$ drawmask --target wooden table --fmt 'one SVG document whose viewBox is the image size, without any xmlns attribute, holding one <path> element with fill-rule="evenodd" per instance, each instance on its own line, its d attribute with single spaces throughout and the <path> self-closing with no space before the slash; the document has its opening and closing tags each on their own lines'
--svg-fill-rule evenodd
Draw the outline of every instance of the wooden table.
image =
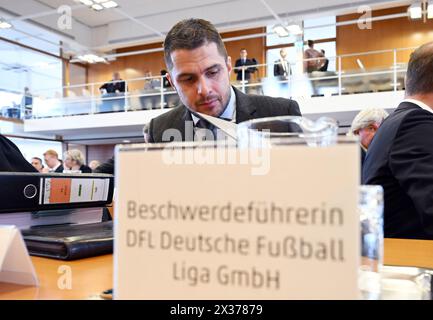
<svg viewBox="0 0 433 320">
<path fill-rule="evenodd" d="M 433 269 L 433 240 L 423 240 L 401 239 L 394 239 L 388 238 L 384 240 L 384 265 L 403 266 L 411 266 L 429 269 Z"/>
<path fill-rule="evenodd" d="M 39 279 L 40 287 L 34 287 L 0 283 L 0 299 L 62 299 L 100 299 L 99 294 L 103 291 L 112 288 L 113 284 L 113 255 L 105 255 L 96 257 L 73 261 L 65 261 L 35 257 L 31 257 Z M 67 282 L 63 280 L 66 275 L 65 270 L 71 270 L 71 289 L 63 289 L 59 288 L 58 281 L 63 288 Z"/>
<path fill-rule="evenodd" d="M 39 278 L 40 286 L 36 287 L 23 286 L 3 283 L 0 283 L 0 299 L 100 299 L 99 294 L 103 291 L 113 287 L 113 255 L 106 255 L 97 257 L 68 262 L 64 261 L 44 258 L 32 257 L 32 260 Z M 384 264 L 398 266 L 413 266 L 433 269 L 433 241 L 419 240 L 393 239 L 385 239 L 384 244 Z M 58 287 L 58 282 L 64 274 L 62 272 L 61 266 L 69 266 L 72 274 L 72 289 L 62 289 Z"/>
</svg>

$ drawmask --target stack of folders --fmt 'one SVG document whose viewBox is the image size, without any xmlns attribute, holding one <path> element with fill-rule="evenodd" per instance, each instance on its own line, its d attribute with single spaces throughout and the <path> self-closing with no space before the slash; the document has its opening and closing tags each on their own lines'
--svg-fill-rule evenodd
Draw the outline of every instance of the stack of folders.
<svg viewBox="0 0 433 320">
<path fill-rule="evenodd" d="M 106 221 L 106 206 L 112 202 L 114 187 L 114 179 L 113 175 L 97 174 L 50 174 L 28 173 L 0 173 L 0 224 L 16 225 L 20 229 L 30 254 L 40 256 L 66 260 L 72 260 L 109 253 L 113 251 L 113 234 L 112 221 Z"/>
</svg>

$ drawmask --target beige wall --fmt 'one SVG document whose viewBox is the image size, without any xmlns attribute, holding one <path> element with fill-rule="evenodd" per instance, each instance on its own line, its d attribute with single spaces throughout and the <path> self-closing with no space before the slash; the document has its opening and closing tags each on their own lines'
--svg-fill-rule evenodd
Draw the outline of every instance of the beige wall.
<svg viewBox="0 0 433 320">
<path fill-rule="evenodd" d="M 89 82 L 103 82 L 111 80 L 113 71 L 119 71 L 122 79 L 130 79 L 143 77 L 146 70 L 151 71 L 154 76 L 160 74 L 160 70 L 166 68 L 163 58 L 163 52 L 156 52 L 142 55 L 136 55 L 118 58 L 108 64 L 96 64 L 89 67 L 88 72 Z M 263 63 L 265 58 L 265 38 L 260 38 L 237 41 L 225 42 L 228 53 L 232 58 L 234 62 L 239 56 L 240 49 L 244 47 L 248 50 L 248 56 L 256 58 L 259 63 Z M 226 33 L 221 34 L 223 38 L 233 37 L 264 32 L 264 28 L 257 28 L 248 30 Z M 121 49 L 116 52 L 124 52 L 149 49 L 161 47 L 163 43 L 147 45 Z M 132 84 L 131 90 L 143 88 L 143 83 Z M 232 80 L 236 77 L 232 75 Z"/>
<path fill-rule="evenodd" d="M 372 22 L 372 29 L 359 29 L 357 24 L 345 26 L 341 26 L 337 28 L 337 55 L 388 49 L 414 47 L 433 40 L 433 19 L 429 19 L 425 24 L 422 20 L 411 20 L 408 17 Z M 393 64 L 393 53 L 384 54 L 365 56 L 361 57 L 362 62 L 366 68 L 389 67 Z M 373 17 L 406 12 L 407 6 L 383 10 L 373 11 Z M 359 68 L 356 62 L 356 58 L 344 58 L 342 62 L 343 70 Z M 398 53 L 397 58 L 397 62 L 408 62 L 410 50 Z M 356 19 L 360 18 L 360 14 L 352 14 L 338 17 L 338 22 Z"/>
</svg>

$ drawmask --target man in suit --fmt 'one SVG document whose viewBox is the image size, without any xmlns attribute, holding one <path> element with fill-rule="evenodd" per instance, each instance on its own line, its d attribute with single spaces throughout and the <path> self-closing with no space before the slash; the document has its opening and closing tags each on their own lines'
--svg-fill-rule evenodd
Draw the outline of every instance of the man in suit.
<svg viewBox="0 0 433 320">
<path fill-rule="evenodd" d="M 384 237 L 399 238 L 426 239 L 433 239 L 433 76 L 433 42 L 422 46 L 412 53 L 408 66 L 406 77 L 406 94 L 405 99 L 398 107 L 382 124 L 378 130 L 368 150 L 363 169 L 363 184 L 383 185 L 384 191 Z"/>
<path fill-rule="evenodd" d="M 389 114 L 383 109 L 379 108 L 366 108 L 359 112 L 355 117 L 352 122 L 350 130 L 351 134 L 359 136 L 360 140 L 361 154 L 361 167 L 363 166 L 365 159 L 366 153 L 369 147 L 374 136 L 382 122 L 387 118 Z"/>
<path fill-rule="evenodd" d="M 287 77 L 291 74 L 290 65 L 288 61 L 286 60 L 287 54 L 286 50 L 284 48 L 280 50 L 280 59 L 276 60 L 274 64 L 274 76 L 279 77 L 281 77 L 287 79 Z"/>
<path fill-rule="evenodd" d="M 215 117 L 238 123 L 248 120 L 257 118 L 286 115 L 301 116 L 299 107 L 296 101 L 279 98 L 244 94 L 230 85 L 231 59 L 227 54 L 226 49 L 218 32 L 210 22 L 200 19 L 188 19 L 177 23 L 167 34 L 164 44 L 164 56 L 169 71 L 168 78 L 178 93 L 182 104 L 174 109 L 151 120 L 147 130 L 146 139 L 150 142 L 189 141 L 193 140 L 194 134 L 194 128 L 206 126 L 200 118 L 194 113 L 198 112 Z"/>
<path fill-rule="evenodd" d="M 113 77 L 111 81 L 104 84 L 100 87 L 100 91 L 104 94 L 105 93 L 121 93 L 125 92 L 126 88 L 125 87 L 125 81 L 123 81 L 120 77 L 120 76 L 119 72 L 113 72 Z M 105 92 L 102 91 L 105 90 Z"/>
<path fill-rule="evenodd" d="M 247 66 L 257 65 L 257 63 L 256 59 L 248 59 L 247 56 L 248 54 L 246 49 L 242 48 L 240 51 L 240 58 L 236 60 L 234 72 L 237 74 L 237 81 L 241 81 L 243 80 L 242 75 L 244 69 L 244 80 L 248 81 L 249 80 L 251 79 L 251 74 L 252 74 L 257 71 L 257 67 L 249 67 Z"/>
<path fill-rule="evenodd" d="M 51 149 L 46 151 L 43 155 L 44 155 L 44 160 L 47 165 L 47 172 L 50 172 L 63 173 L 64 168 L 62 164 L 59 160 L 58 157 L 58 153 L 54 150 Z"/>
</svg>

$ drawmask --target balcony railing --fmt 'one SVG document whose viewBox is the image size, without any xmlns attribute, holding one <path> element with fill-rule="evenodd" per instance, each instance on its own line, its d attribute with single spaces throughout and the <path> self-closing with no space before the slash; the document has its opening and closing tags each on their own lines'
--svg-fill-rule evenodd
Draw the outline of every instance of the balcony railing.
<svg viewBox="0 0 433 320">
<path fill-rule="evenodd" d="M 267 95 L 276 97 L 299 98 L 339 95 L 373 92 L 404 90 L 404 79 L 410 53 L 416 48 L 401 48 L 395 49 L 327 57 L 330 67 L 328 71 L 314 71 L 308 74 L 303 71 L 304 65 L 309 59 L 288 62 L 291 72 L 289 76 L 273 76 L 273 70 L 275 62 L 250 66 L 258 69 L 247 81 L 245 69 L 240 68 L 243 80 L 231 83 L 245 93 L 251 93 Z M 67 86 L 33 93 L 33 99 L 32 118 L 59 117 L 75 115 L 82 115 L 112 112 L 126 112 L 170 108 L 175 107 L 180 101 L 176 92 L 172 87 L 164 85 L 164 76 L 157 76 L 125 80 L 126 92 L 103 93 L 99 89 L 104 83 L 93 83 Z"/>
</svg>

